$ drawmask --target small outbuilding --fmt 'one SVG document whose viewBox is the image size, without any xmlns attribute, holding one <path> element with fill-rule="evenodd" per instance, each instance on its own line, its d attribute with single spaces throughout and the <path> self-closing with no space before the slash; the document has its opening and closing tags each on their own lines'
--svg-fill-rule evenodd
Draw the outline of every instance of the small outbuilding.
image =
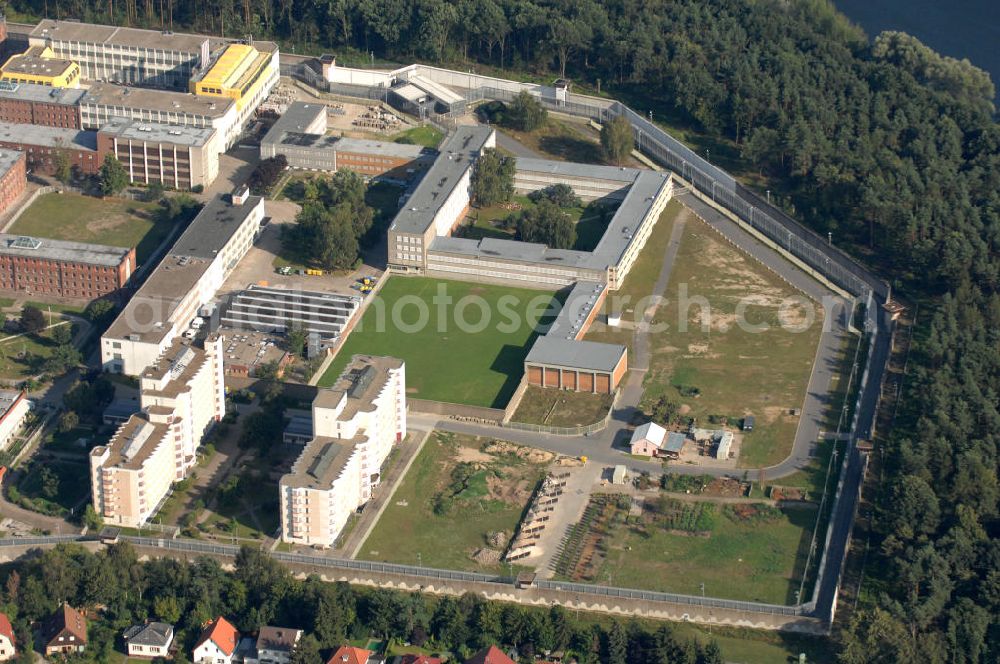
<svg viewBox="0 0 1000 664">
<path fill-rule="evenodd" d="M 616 465 L 614 468 L 612 478 L 612 483 L 618 485 L 623 485 L 627 483 L 628 475 L 626 466 L 622 465 Z"/>
<path fill-rule="evenodd" d="M 652 422 L 648 422 L 638 427 L 634 432 L 631 439 L 630 444 L 631 453 L 635 455 L 644 456 L 656 456 L 658 453 L 667 433 L 665 429 L 657 424 Z"/>
<path fill-rule="evenodd" d="M 752 431 L 754 427 L 755 421 L 755 417 L 751 415 L 743 417 L 742 426 L 742 431 Z"/>
<path fill-rule="evenodd" d="M 687 439 L 685 434 L 678 432 L 670 432 L 661 446 L 660 451 L 661 456 L 675 459 L 679 458 Z"/>
<path fill-rule="evenodd" d="M 719 437 L 716 452 L 716 459 L 728 459 L 734 440 L 734 434 L 730 431 L 723 431 Z"/>
</svg>

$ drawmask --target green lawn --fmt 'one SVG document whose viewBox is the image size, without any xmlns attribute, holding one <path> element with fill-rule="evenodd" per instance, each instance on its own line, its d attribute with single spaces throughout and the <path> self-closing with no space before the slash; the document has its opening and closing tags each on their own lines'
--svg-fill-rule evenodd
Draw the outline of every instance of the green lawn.
<svg viewBox="0 0 1000 664">
<path fill-rule="evenodd" d="M 594 394 L 561 390 L 547 389 L 531 386 L 527 390 L 512 418 L 516 422 L 562 427 L 569 427 L 593 424 L 605 417 L 611 405 L 613 395 L 605 394 Z"/>
<path fill-rule="evenodd" d="M 25 379 L 40 373 L 40 365 L 53 351 L 56 347 L 56 343 L 49 337 L 51 332 L 47 331 L 39 334 L 23 335 L 0 342 L 0 378 L 19 380 Z"/>
<path fill-rule="evenodd" d="M 527 147 L 541 154 L 543 158 L 590 164 L 606 164 L 600 145 L 594 136 L 577 123 L 568 122 L 550 117 L 542 127 L 532 132 L 522 132 L 504 127 L 500 130 L 510 135 Z"/>
<path fill-rule="evenodd" d="M 785 509 L 774 520 L 757 522 L 738 520 L 726 514 L 724 506 L 717 506 L 714 524 L 708 537 L 672 533 L 656 525 L 639 528 L 619 521 L 605 538 L 608 548 L 607 556 L 593 580 L 597 583 L 694 595 L 700 595 L 702 582 L 708 596 L 782 604 L 794 603 L 809 546 L 816 514 L 815 508 Z"/>
<path fill-rule="evenodd" d="M 360 353 L 400 357 L 406 362 L 407 392 L 417 398 L 489 407 L 504 408 L 523 374 L 523 361 L 536 334 L 530 319 L 539 317 L 554 297 L 552 292 L 437 279 L 396 276 L 390 279 L 372 303 L 320 381 L 319 386 L 331 386 L 343 370 L 352 355 Z M 439 306 L 431 301 L 439 292 L 451 299 L 451 305 Z"/>
<path fill-rule="evenodd" d="M 431 125 L 426 125 L 407 129 L 391 137 L 395 143 L 403 143 L 419 145 L 431 148 L 437 148 L 445 135 L 439 130 Z"/>
<path fill-rule="evenodd" d="M 751 468 L 775 464 L 788 456 L 800 417 L 790 413 L 802 405 L 822 330 L 822 307 L 807 300 L 762 265 L 746 257 L 707 226 L 692 216 L 686 224 L 666 294 L 667 303 L 659 309 L 653 323 L 666 325 L 666 330 L 653 333 L 651 367 L 645 378 L 645 404 L 663 394 L 689 409 L 688 415 L 706 423 L 710 414 L 739 418 L 750 413 L 756 416 L 755 430 L 745 436 L 739 464 Z M 764 331 L 756 331 L 738 323 L 737 315 L 742 304 L 746 324 L 770 326 Z M 689 302 L 702 297 L 709 310 L 697 303 L 682 307 L 680 301 L 686 297 Z M 779 308 L 783 302 L 793 302 L 783 319 Z M 807 314 L 814 316 L 812 324 L 807 324 Z"/>
<path fill-rule="evenodd" d="M 52 193 L 42 195 L 29 207 L 8 232 L 14 234 L 123 247 L 136 247 L 137 262 L 141 265 L 171 231 L 171 224 L 154 222 L 154 213 L 158 206 L 157 202 L 144 202 L 119 199 L 103 199 L 71 193 Z"/>
<path fill-rule="evenodd" d="M 472 209 L 456 235 L 472 239 L 492 238 L 505 239 L 513 239 L 516 232 L 514 228 L 506 229 L 500 226 L 500 221 L 510 215 L 516 215 L 519 210 L 534 207 L 534 203 L 526 196 L 513 196 L 512 203 L 517 207 L 513 210 L 510 205 L 498 205 Z M 600 241 L 617 206 L 605 203 L 591 202 L 584 205 L 562 209 L 576 224 L 577 237 L 572 249 L 583 251 L 592 251 Z"/>
<path fill-rule="evenodd" d="M 542 478 L 544 465 L 530 462 L 514 454 L 485 453 L 483 447 L 490 444 L 490 440 L 435 431 L 429 437 L 371 533 L 359 551 L 359 558 L 459 570 L 484 571 L 500 571 L 503 564 L 481 565 L 470 557 L 473 552 L 488 545 L 487 534 L 504 530 L 508 538 L 512 535 L 537 483 Z M 474 471 L 466 484 L 455 484 L 452 472 L 461 461 L 469 463 Z M 454 493 L 447 509 L 437 514 L 434 505 Z"/>
</svg>

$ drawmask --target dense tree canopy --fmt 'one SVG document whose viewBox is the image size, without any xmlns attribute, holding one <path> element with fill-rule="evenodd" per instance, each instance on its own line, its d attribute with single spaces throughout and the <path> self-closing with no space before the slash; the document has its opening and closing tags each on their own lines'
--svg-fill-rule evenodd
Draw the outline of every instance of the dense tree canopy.
<svg viewBox="0 0 1000 664">
<path fill-rule="evenodd" d="M 772 192 L 779 206 L 872 263 L 906 294 L 923 303 L 895 431 L 884 445 L 884 474 L 868 571 L 873 586 L 844 635 L 843 661 L 983 662 L 1000 660 L 1000 554 L 997 475 L 1000 456 L 1000 258 L 1000 132 L 993 109 L 994 88 L 987 75 L 965 62 L 940 56 L 910 36 L 889 32 L 870 40 L 823 0 L 646 0 L 457 0 L 332 1 L 254 0 L 208 4 L 189 0 L 170 2 L 166 18 L 157 3 L 107 3 L 94 0 L 14 0 L 12 8 L 38 15 L 48 11 L 89 20 L 203 30 L 279 38 L 313 50 L 336 50 L 344 59 L 360 52 L 398 61 L 427 59 L 470 66 L 469 61 L 523 71 L 548 82 L 558 73 L 625 99 L 637 109 L 686 126 L 697 149 Z"/>
<path fill-rule="evenodd" d="M 484 207 L 506 202 L 510 200 L 514 193 L 514 177 L 516 169 L 516 161 L 515 157 L 505 155 L 495 148 L 485 148 L 474 164 L 471 176 L 471 189 L 473 199 L 477 205 Z"/>
</svg>

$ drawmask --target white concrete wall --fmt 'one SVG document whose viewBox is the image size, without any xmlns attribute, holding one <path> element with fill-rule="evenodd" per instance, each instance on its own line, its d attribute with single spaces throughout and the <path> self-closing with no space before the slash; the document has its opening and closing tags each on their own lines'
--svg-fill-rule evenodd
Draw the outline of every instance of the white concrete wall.
<svg viewBox="0 0 1000 664">
<path fill-rule="evenodd" d="M 0 421 L 0 449 L 6 449 L 16 435 L 22 428 L 24 420 L 30 409 L 30 401 L 21 393 Z"/>
</svg>

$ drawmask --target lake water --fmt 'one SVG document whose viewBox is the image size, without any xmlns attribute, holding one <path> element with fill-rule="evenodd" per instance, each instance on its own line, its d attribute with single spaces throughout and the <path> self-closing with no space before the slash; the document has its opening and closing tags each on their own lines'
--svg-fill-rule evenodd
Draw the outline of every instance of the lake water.
<svg viewBox="0 0 1000 664">
<path fill-rule="evenodd" d="M 911 34 L 942 54 L 958 58 L 967 58 L 976 66 L 989 72 L 995 86 L 1000 87 L 1000 0 L 833 0 L 838 9 L 861 27 L 872 37 L 884 30 L 897 30 Z M 1000 93 L 996 99 L 1000 106 Z"/>
</svg>

